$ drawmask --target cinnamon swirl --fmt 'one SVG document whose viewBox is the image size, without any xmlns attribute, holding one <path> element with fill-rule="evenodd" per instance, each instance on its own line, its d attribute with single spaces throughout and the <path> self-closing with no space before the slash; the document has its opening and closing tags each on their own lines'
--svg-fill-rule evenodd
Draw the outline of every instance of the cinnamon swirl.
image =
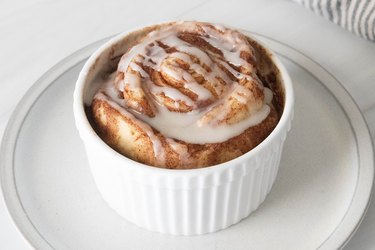
<svg viewBox="0 0 375 250">
<path fill-rule="evenodd" d="M 205 167 L 229 161 L 251 150 L 264 140 L 272 131 L 278 122 L 283 108 L 283 93 L 278 72 L 264 49 L 258 43 L 239 32 L 219 25 L 199 22 L 178 22 L 156 26 L 144 31 L 126 52 L 118 60 L 117 69 L 106 75 L 100 75 L 95 79 L 100 87 L 95 94 L 89 111 L 92 115 L 94 127 L 103 140 L 118 152 L 136 161 L 157 167 L 179 169 L 187 169 Z"/>
</svg>

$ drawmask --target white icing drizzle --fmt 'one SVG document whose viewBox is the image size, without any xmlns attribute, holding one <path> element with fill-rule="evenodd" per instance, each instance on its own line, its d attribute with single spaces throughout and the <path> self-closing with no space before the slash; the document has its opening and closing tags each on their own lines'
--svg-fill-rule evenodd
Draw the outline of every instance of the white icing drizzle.
<svg viewBox="0 0 375 250">
<path fill-rule="evenodd" d="M 267 88 L 264 88 L 264 100 L 266 104 L 271 105 L 273 97 L 273 93 L 271 89 Z"/>
<path fill-rule="evenodd" d="M 137 72 L 141 74 L 140 75 L 144 78 L 148 77 L 148 75 L 140 66 L 133 62 L 131 62 L 129 66 L 132 70 Z"/>
<path fill-rule="evenodd" d="M 199 113 L 195 114 L 170 112 L 165 109 L 159 109 L 162 110 L 156 117 L 152 118 L 141 114 L 134 114 L 137 118 L 145 122 L 162 133 L 166 137 L 178 139 L 190 143 L 201 144 L 222 142 L 240 134 L 248 128 L 259 124 L 259 121 L 263 121 L 268 115 L 270 111 L 270 107 L 268 105 L 264 105 L 259 111 L 238 123 L 231 125 L 224 124 L 219 126 L 213 126 L 210 124 L 202 125 L 197 122 L 203 115 Z"/>
<path fill-rule="evenodd" d="M 146 133 L 152 144 L 154 153 L 155 159 L 159 164 L 164 164 L 165 160 L 165 150 L 159 138 L 155 134 L 150 126 L 146 123 L 138 119 L 131 113 L 125 108 L 123 106 L 123 100 L 118 96 L 119 92 L 113 87 L 113 83 L 115 75 L 113 72 L 110 76 L 104 79 L 96 79 L 96 81 L 103 81 L 103 87 L 95 94 L 94 99 L 102 100 L 109 104 L 113 108 L 120 112 L 122 116 L 127 118 L 133 121 L 140 129 Z"/>
<path fill-rule="evenodd" d="M 151 88 L 151 92 L 158 94 L 164 93 L 164 95 L 176 100 L 182 101 L 186 104 L 194 107 L 194 102 L 187 96 L 186 96 L 176 89 L 171 87 L 167 87 L 167 86 L 162 87 L 154 85 L 152 85 Z"/>
<path fill-rule="evenodd" d="M 170 138 L 166 138 L 166 141 L 170 146 L 174 152 L 176 152 L 179 156 L 180 161 L 181 159 L 181 163 L 188 163 L 192 161 L 192 158 L 190 158 L 190 154 L 188 151 L 188 147 L 185 145 L 181 144 Z"/>
<path fill-rule="evenodd" d="M 183 22 L 172 26 L 168 26 L 150 33 L 123 55 L 118 66 L 118 72 L 124 73 L 124 79 L 119 81 L 115 87 L 113 77 L 111 83 L 107 83 L 102 91 L 108 96 L 108 102 L 126 116 L 136 120 L 138 125 L 145 130 L 153 144 L 155 156 L 163 158 L 164 154 L 160 140 L 153 132 L 152 128 L 158 130 L 166 137 L 166 141 L 171 147 L 182 155 L 188 156 L 187 148 L 172 139 L 177 139 L 189 143 L 199 144 L 223 142 L 240 134 L 248 128 L 256 125 L 263 121 L 269 114 L 273 94 L 271 90 L 264 87 L 256 75 L 256 70 L 252 64 L 241 58 L 241 52 L 245 52 L 254 58 L 254 50 L 239 33 L 218 25 L 211 26 L 192 22 Z M 155 116 L 151 117 L 127 107 L 124 100 L 118 97 L 118 93 L 122 93 L 125 89 L 140 90 L 147 88 L 151 97 L 147 96 L 148 102 L 154 102 L 157 110 Z M 228 103 L 229 97 L 236 99 L 239 104 L 247 106 L 250 113 L 248 117 L 232 125 L 218 123 L 217 121 L 224 119 L 232 109 Z M 172 84 L 159 86 L 152 81 L 148 69 L 159 72 L 169 77 L 172 81 L 181 83 L 183 88 L 187 89 L 197 95 L 196 100 L 184 94 Z M 198 33 L 203 40 L 213 47 L 221 51 L 222 56 L 211 51 L 194 46 L 178 37 L 180 32 Z M 193 108 L 190 112 L 177 112 L 169 110 L 163 103 L 163 95 L 175 101 L 173 105 L 178 110 L 181 106 L 181 102 Z M 243 81 L 249 81 L 257 85 L 264 93 L 264 99 L 255 100 L 254 93 L 239 83 Z M 221 111 L 209 122 L 201 122 L 205 115 L 218 105 L 222 106 Z M 203 77 L 213 89 L 208 89 L 198 82 L 191 72 Z M 206 106 L 198 106 L 206 100 L 210 100 Z M 179 65 L 181 62 L 188 65 L 188 69 Z M 94 98 L 103 98 L 100 92 Z M 248 73 L 242 73 L 241 68 L 245 68 Z M 136 105 L 132 100 L 125 100 L 129 103 Z M 168 51 L 165 47 L 174 48 Z M 241 69 L 236 69 L 232 65 Z M 232 80 L 234 76 L 236 80 Z"/>
</svg>

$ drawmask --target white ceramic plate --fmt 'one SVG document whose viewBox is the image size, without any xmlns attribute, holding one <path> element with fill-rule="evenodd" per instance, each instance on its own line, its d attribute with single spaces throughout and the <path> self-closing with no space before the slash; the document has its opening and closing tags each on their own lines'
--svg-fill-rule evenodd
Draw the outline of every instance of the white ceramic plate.
<svg viewBox="0 0 375 250">
<path fill-rule="evenodd" d="M 259 209 L 238 224 L 216 233 L 190 237 L 176 237 L 149 232 L 138 228 L 124 220 L 108 207 L 97 191 L 90 173 L 85 153 L 74 124 L 72 109 L 72 98 L 75 81 L 85 60 L 105 39 L 79 51 L 58 64 L 43 76 L 28 92 L 19 104 L 11 119 L 4 135 L 0 156 L 2 189 L 10 215 L 30 245 L 38 249 L 248 249 L 336 249 L 342 247 L 352 236 L 363 217 L 368 205 L 373 181 L 373 152 L 370 135 L 361 113 L 351 98 L 338 81 L 322 67 L 301 53 L 273 39 L 258 35 L 259 39 L 279 54 L 289 71 L 295 86 L 296 102 L 294 123 L 286 143 L 278 177 L 271 192 Z"/>
</svg>

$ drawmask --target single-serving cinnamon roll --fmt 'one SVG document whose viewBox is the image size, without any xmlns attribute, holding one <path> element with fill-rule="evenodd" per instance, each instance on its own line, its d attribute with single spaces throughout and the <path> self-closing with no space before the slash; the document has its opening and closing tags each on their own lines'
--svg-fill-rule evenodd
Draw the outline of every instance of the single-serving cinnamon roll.
<svg viewBox="0 0 375 250">
<path fill-rule="evenodd" d="M 96 79 L 101 85 L 95 95 L 91 107 L 94 126 L 103 140 L 118 152 L 136 161 L 157 167 L 181 169 L 205 167 L 225 162 L 248 152 L 264 140 L 272 131 L 278 122 L 283 108 L 283 92 L 277 70 L 261 45 L 237 31 L 213 24 L 197 22 L 177 22 L 154 27 L 145 31 L 131 47 L 121 57 L 116 71 Z"/>
</svg>

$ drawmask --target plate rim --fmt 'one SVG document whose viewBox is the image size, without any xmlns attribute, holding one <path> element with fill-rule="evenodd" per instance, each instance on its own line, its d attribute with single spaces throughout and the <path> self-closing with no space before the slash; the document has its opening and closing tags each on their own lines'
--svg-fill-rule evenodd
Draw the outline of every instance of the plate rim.
<svg viewBox="0 0 375 250">
<path fill-rule="evenodd" d="M 254 35 L 262 41 L 266 40 L 269 43 L 284 50 L 288 51 L 287 55 L 281 53 L 276 49 L 272 48 L 276 53 L 299 65 L 308 73 L 320 82 L 322 86 L 326 88 L 336 100 L 343 110 L 349 122 L 355 138 L 357 147 L 358 158 L 358 171 L 356 187 L 350 203 L 347 210 L 342 219 L 331 233 L 321 244 L 318 248 L 323 249 L 343 248 L 355 233 L 362 221 L 370 204 L 374 177 L 374 157 L 373 144 L 369 129 L 361 111 L 352 97 L 342 84 L 334 75 L 313 59 L 302 52 L 278 40 L 259 33 L 248 31 L 244 32 Z M 99 46 L 113 36 L 109 36 L 88 45 L 78 50 L 65 58 L 56 64 L 42 75 L 31 87 L 25 94 L 18 103 L 11 116 L 4 132 L 0 150 L 0 177 L 1 187 L 8 214 L 16 227 L 31 248 L 54 249 L 54 248 L 35 227 L 22 206 L 22 202 L 18 195 L 14 171 L 14 154 L 20 130 L 27 116 L 29 111 L 42 94 L 48 89 L 59 76 L 82 61 L 88 58 Z M 317 77 L 311 70 L 322 73 Z M 319 77 L 326 78 L 324 82 Z M 292 54 L 296 58 L 289 58 Z M 306 64 L 311 66 L 306 68 Z"/>
<path fill-rule="evenodd" d="M 329 236 L 321 244 L 317 249 L 342 249 L 350 240 L 354 235 L 364 218 L 371 203 L 372 193 L 374 178 L 374 143 L 372 139 L 368 125 L 358 105 L 350 94 L 340 81 L 330 72 L 326 69 L 318 62 L 313 59 L 302 52 L 282 42 L 267 36 L 252 32 L 265 38 L 269 41 L 273 42 L 276 47 L 280 45 L 292 54 L 298 53 L 301 57 L 292 59 L 288 56 L 278 52 L 278 54 L 296 63 L 301 67 L 309 74 L 318 81 L 329 91 L 343 110 L 349 122 L 352 131 L 353 131 L 357 147 L 357 153 L 359 157 L 358 162 L 358 170 L 357 181 L 353 197 L 343 218 Z M 352 207 L 354 200 L 360 198 L 362 207 L 356 211 Z M 309 68 L 304 67 L 306 63 L 311 65 Z M 321 80 L 318 76 L 326 79 L 326 81 Z M 365 168 L 366 164 L 370 164 L 369 168 Z M 316 71 L 315 74 L 310 71 Z M 363 157 L 364 153 L 367 157 Z M 361 147 L 362 151 L 358 148 Z M 359 196 L 363 193 L 362 197 Z M 336 233 L 341 231 L 341 233 Z"/>
</svg>

